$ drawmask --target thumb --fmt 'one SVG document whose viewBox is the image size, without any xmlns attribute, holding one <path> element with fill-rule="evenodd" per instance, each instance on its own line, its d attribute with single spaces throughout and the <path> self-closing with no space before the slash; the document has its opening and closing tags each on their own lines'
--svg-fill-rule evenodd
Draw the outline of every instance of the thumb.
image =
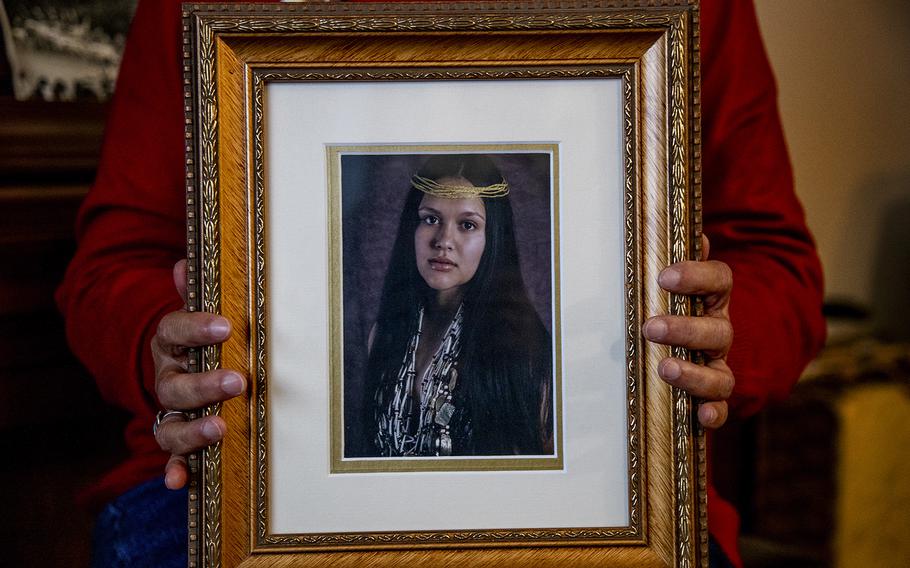
<svg viewBox="0 0 910 568">
<path fill-rule="evenodd" d="M 187 264 L 187 259 L 182 259 L 176 263 L 173 269 L 173 278 L 176 289 L 186 307 L 187 301 L 187 276 L 186 272 Z"/>
</svg>

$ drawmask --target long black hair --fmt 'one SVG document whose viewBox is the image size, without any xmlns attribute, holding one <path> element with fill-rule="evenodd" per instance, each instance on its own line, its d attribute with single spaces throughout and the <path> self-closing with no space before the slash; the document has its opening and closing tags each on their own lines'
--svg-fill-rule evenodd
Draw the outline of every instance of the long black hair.
<svg viewBox="0 0 910 568">
<path fill-rule="evenodd" d="M 458 359 L 459 381 L 454 393 L 457 411 L 453 423 L 454 455 L 538 455 L 551 452 L 553 426 L 550 408 L 552 393 L 552 349 L 550 336 L 528 297 L 521 274 L 509 197 L 483 198 L 486 216 L 484 251 L 474 277 L 463 286 L 463 319 L 460 354 Z M 373 423 L 373 394 L 387 381 L 397 378 L 415 323 L 419 306 L 428 301 L 433 292 L 418 273 L 415 260 L 414 235 L 419 222 L 418 208 L 424 193 L 412 188 L 405 203 L 384 284 L 368 365 L 366 389 L 368 420 Z M 478 187 L 500 183 L 504 178 L 489 156 L 479 154 L 448 154 L 429 157 L 416 175 L 433 180 L 460 176 Z M 368 428 L 367 435 L 375 434 L 375 428 Z"/>
</svg>

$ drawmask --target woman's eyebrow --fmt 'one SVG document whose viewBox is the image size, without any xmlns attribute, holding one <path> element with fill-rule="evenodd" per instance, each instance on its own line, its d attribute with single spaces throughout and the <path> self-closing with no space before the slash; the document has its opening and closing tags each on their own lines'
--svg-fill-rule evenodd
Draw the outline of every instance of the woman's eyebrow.
<svg viewBox="0 0 910 568">
<path fill-rule="evenodd" d="M 431 214 L 436 215 L 442 217 L 443 215 L 440 211 L 434 208 L 427 206 L 421 206 L 418 210 L 418 214 Z M 485 216 L 481 213 L 473 211 L 465 211 L 457 213 L 459 216 L 466 217 L 473 217 L 477 218 L 481 220 L 485 220 Z"/>
</svg>

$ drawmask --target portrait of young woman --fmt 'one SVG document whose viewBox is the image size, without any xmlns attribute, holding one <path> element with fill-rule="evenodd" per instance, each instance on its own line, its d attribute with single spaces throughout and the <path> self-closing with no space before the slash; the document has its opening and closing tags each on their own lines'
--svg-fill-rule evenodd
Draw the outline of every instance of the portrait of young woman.
<svg viewBox="0 0 910 568">
<path fill-rule="evenodd" d="M 495 153 L 353 153 L 341 155 L 344 363 L 344 458 L 553 457 L 557 451 L 556 365 L 554 342 L 552 183 L 552 154 L 540 152 Z"/>
</svg>

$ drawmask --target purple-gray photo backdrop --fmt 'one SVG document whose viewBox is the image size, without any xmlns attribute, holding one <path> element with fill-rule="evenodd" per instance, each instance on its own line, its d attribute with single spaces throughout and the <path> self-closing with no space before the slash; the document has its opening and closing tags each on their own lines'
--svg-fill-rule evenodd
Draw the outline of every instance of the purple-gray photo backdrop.
<svg viewBox="0 0 910 568">
<path fill-rule="evenodd" d="M 381 154 L 359 155 L 348 154 L 341 157 L 342 205 L 344 396 L 345 454 L 350 455 L 364 438 L 362 419 L 365 399 L 364 386 L 368 355 L 367 342 L 378 313 L 383 285 L 405 200 L 411 188 L 410 179 L 427 158 L 428 154 Z M 552 334 L 552 276 L 551 157 L 549 153 L 530 152 L 526 153 L 488 153 L 509 184 L 521 273 L 530 300 L 548 331 Z"/>
</svg>

